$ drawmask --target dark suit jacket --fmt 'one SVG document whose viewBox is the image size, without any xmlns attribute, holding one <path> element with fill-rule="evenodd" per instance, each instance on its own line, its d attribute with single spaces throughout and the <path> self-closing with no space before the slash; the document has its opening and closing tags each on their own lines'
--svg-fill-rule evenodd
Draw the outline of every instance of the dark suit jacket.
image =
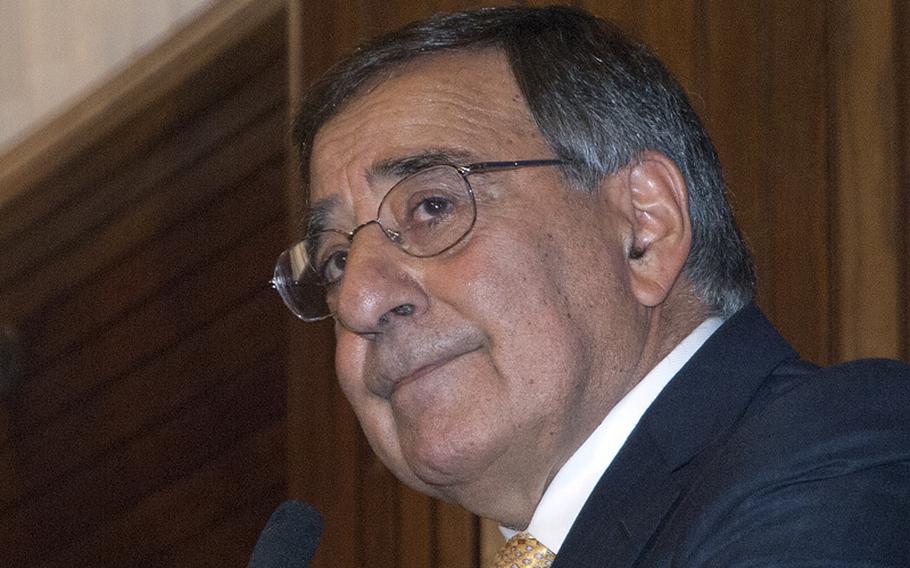
<svg viewBox="0 0 910 568">
<path fill-rule="evenodd" d="M 910 366 L 894 361 L 860 361 L 825 369 L 803 362 L 755 306 L 749 306 L 730 319 L 709 339 L 652 404 L 587 501 L 556 558 L 554 568 L 657 566 L 703 567 L 812 566 L 910 566 Z"/>
</svg>

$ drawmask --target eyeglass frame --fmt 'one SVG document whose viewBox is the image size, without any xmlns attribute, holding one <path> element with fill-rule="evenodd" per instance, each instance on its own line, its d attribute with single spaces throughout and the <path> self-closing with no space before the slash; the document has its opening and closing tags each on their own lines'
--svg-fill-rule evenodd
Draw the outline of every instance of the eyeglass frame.
<svg viewBox="0 0 910 568">
<path fill-rule="evenodd" d="M 357 233 L 368 225 L 375 224 L 379 226 L 382 233 L 402 252 L 416 258 L 431 258 L 444 253 L 463 241 L 472 231 L 476 223 L 477 209 L 473 186 L 468 179 L 469 174 L 486 173 L 528 167 L 561 166 L 571 164 L 568 160 L 556 159 L 534 159 L 530 160 L 494 161 L 479 162 L 463 165 L 448 163 L 440 163 L 428 165 L 403 177 L 393 184 L 380 200 L 375 218 L 361 223 L 349 231 L 333 228 L 323 229 L 317 232 L 331 231 L 341 234 L 352 244 Z M 433 254 L 419 255 L 411 253 L 400 245 L 400 232 L 384 226 L 380 217 L 380 210 L 387 197 L 404 181 L 429 169 L 441 166 L 452 167 L 463 179 L 470 197 L 474 216 L 465 232 L 452 243 Z M 277 280 L 278 264 L 276 261 L 275 274 L 269 281 L 270 286 L 278 293 L 285 305 L 293 315 L 306 322 L 317 322 L 333 317 L 333 313 L 315 317 L 306 317 L 292 306 L 292 302 L 284 293 Z M 313 236 L 308 233 L 306 237 L 293 243 L 278 256 L 279 260 L 291 250 Z M 292 284 L 299 284 L 298 280 L 292 280 Z"/>
</svg>

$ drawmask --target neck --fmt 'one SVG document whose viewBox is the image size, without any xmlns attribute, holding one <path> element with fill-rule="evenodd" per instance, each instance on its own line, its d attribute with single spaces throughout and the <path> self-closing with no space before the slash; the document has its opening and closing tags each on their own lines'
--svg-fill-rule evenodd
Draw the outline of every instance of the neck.
<svg viewBox="0 0 910 568">
<path fill-rule="evenodd" d="M 690 293 L 677 293 L 669 295 L 666 301 L 660 305 L 652 309 L 648 317 L 648 330 L 644 344 L 642 361 L 637 373 L 636 383 L 642 379 L 647 373 L 709 316 L 709 309 Z"/>
</svg>

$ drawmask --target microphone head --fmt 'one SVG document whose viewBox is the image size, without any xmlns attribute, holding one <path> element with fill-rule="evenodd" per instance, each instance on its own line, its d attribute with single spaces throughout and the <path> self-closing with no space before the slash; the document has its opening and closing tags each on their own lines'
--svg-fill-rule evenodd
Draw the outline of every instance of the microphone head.
<svg viewBox="0 0 910 568">
<path fill-rule="evenodd" d="M 262 532 L 256 545 L 247 568 L 305 568 L 310 562 L 315 553 L 323 526 L 319 513 L 309 505 L 296 501 L 286 501 L 274 511 Z"/>
</svg>

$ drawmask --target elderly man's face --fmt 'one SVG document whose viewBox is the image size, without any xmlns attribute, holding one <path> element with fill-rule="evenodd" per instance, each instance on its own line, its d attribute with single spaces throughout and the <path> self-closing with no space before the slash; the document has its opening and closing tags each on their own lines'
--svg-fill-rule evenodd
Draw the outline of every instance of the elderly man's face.
<svg viewBox="0 0 910 568">
<path fill-rule="evenodd" d="M 457 501 L 471 510 L 509 523 L 508 512 L 533 506 L 555 472 L 629 386 L 643 338 L 641 308 L 630 293 L 627 265 L 628 223 L 604 188 L 591 194 L 572 190 L 554 166 L 471 175 L 470 180 L 476 194 L 478 219 L 469 237 L 450 250 L 432 258 L 415 258 L 401 251 L 374 224 L 359 232 L 353 243 L 336 299 L 337 375 L 375 451 L 400 479 L 426 493 Z M 391 175 L 369 175 L 377 164 L 430 153 L 452 155 L 462 162 L 554 158 L 536 127 L 503 57 L 494 52 L 425 57 L 363 94 L 324 126 L 316 138 L 312 162 L 311 201 L 332 204 L 325 225 L 348 230 L 375 217 L 380 201 L 397 179 Z"/>
</svg>

